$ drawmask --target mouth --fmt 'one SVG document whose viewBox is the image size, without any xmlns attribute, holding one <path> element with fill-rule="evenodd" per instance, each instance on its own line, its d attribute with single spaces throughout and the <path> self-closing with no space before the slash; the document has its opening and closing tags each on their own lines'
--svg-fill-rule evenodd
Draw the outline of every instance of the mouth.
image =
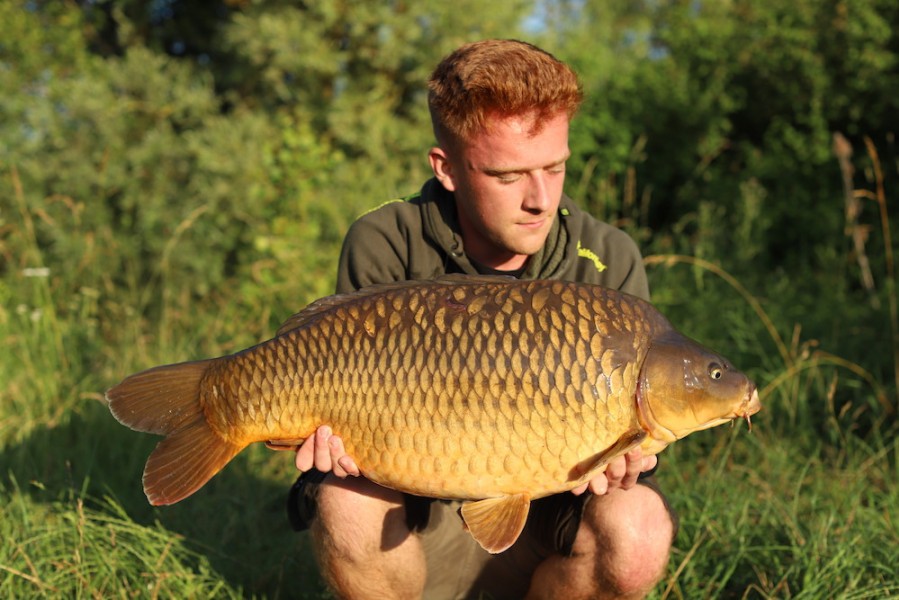
<svg viewBox="0 0 899 600">
<path fill-rule="evenodd" d="M 753 386 L 752 391 L 748 394 L 746 399 L 742 404 L 735 412 L 735 417 L 745 419 L 750 432 L 752 429 L 751 416 L 759 412 L 762 407 L 759 399 L 757 387 Z"/>
<path fill-rule="evenodd" d="M 546 223 L 546 219 L 541 219 L 541 220 L 529 222 L 520 222 L 519 226 L 526 229 L 539 229 L 543 227 Z"/>
</svg>

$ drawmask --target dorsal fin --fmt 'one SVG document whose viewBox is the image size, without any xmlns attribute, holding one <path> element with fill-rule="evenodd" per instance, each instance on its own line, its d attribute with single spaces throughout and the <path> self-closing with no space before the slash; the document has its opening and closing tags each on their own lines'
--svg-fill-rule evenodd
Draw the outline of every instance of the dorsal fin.
<svg viewBox="0 0 899 600">
<path fill-rule="evenodd" d="M 277 331 L 276 336 L 282 335 L 288 332 L 302 327 L 310 323 L 320 316 L 337 308 L 363 299 L 390 291 L 423 286 L 445 286 L 471 284 L 510 283 L 518 280 L 512 277 L 502 276 L 484 275 L 448 274 L 429 280 L 409 280 L 371 285 L 356 291 L 328 296 L 315 301 L 310 304 L 302 310 L 288 318 Z"/>
<path fill-rule="evenodd" d="M 464 274 L 462 273 L 454 273 L 450 274 L 444 274 L 435 278 L 432 282 L 448 285 L 477 284 L 506 284 L 518 281 L 524 281 L 509 275 Z"/>
<path fill-rule="evenodd" d="M 377 295 L 389 290 L 406 288 L 421 284 L 422 282 L 409 280 L 369 286 L 355 291 L 323 297 L 313 302 L 297 313 L 288 318 L 277 331 L 276 337 L 299 328 L 313 321 L 322 315 L 342 306 L 358 301 L 367 297 Z"/>
<path fill-rule="evenodd" d="M 520 535 L 525 525 L 530 505 L 530 498 L 528 494 L 520 493 L 518 494 L 464 503 L 460 511 L 466 527 L 472 536 L 484 549 L 493 554 L 500 553 L 512 546 Z"/>
</svg>

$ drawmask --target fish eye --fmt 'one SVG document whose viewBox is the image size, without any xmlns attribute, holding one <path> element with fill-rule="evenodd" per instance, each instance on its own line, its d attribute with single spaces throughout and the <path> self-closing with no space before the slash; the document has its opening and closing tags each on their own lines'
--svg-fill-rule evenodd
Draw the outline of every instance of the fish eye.
<svg viewBox="0 0 899 600">
<path fill-rule="evenodd" d="M 721 379 L 723 375 L 723 369 L 719 364 L 715 363 L 711 363 L 709 366 L 709 375 L 712 379 L 717 380 Z"/>
</svg>

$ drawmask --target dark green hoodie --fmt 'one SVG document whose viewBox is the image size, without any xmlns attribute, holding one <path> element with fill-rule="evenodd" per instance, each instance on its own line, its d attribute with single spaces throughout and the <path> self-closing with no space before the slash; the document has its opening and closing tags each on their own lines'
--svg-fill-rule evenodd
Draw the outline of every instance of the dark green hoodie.
<svg viewBox="0 0 899 600">
<path fill-rule="evenodd" d="M 479 273 L 464 252 L 453 195 L 434 178 L 426 182 L 419 193 L 407 199 L 391 201 L 361 216 L 350 228 L 344 241 L 338 272 L 337 293 L 344 293 L 373 284 L 416 279 L 430 279 L 446 273 Z M 523 278 L 558 279 L 603 285 L 648 299 L 649 289 L 640 253 L 633 239 L 619 229 L 597 220 L 576 206 L 570 198 L 563 196 L 557 216 L 543 248 L 529 259 Z"/>
</svg>

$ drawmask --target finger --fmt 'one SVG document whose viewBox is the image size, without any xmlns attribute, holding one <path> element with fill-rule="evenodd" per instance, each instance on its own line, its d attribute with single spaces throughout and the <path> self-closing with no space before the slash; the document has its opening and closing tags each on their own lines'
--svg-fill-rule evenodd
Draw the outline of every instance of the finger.
<svg viewBox="0 0 899 600">
<path fill-rule="evenodd" d="M 359 476 L 361 472 L 356 464 L 353 459 L 348 456 L 344 455 L 339 459 L 338 463 L 348 475 L 353 476 Z"/>
<path fill-rule="evenodd" d="M 304 472 L 312 469 L 314 462 L 314 455 L 315 435 L 308 436 L 297 452 L 295 462 L 297 469 Z"/>
<path fill-rule="evenodd" d="M 608 493 L 610 485 L 609 480 L 605 473 L 601 473 L 589 482 L 589 488 L 592 493 L 598 495 L 603 495 Z"/>
<path fill-rule="evenodd" d="M 574 495 L 578 496 L 582 494 L 587 490 L 589 486 L 589 482 L 584 484 L 583 484 L 571 490 L 571 491 Z"/>
<path fill-rule="evenodd" d="M 625 473 L 621 480 L 620 485 L 623 489 L 630 489 L 635 485 L 642 470 L 643 463 L 642 450 L 638 448 L 629 452 L 625 456 Z"/>
<path fill-rule="evenodd" d="M 645 472 L 650 471 L 656 467 L 658 463 L 658 459 L 657 455 L 650 455 L 644 457 L 641 472 Z"/>
<path fill-rule="evenodd" d="M 627 464 L 624 456 L 619 456 L 612 460 L 608 465 L 604 474 L 610 487 L 618 487 L 622 479 L 626 475 L 627 469 Z"/>
<path fill-rule="evenodd" d="M 328 441 L 332 434 L 331 429 L 327 426 L 322 426 L 317 429 L 315 436 L 314 457 L 314 464 L 315 468 L 324 473 L 332 471 L 331 455 Z"/>
<path fill-rule="evenodd" d="M 332 467 L 332 471 L 334 475 L 341 478 L 345 478 L 347 476 L 347 472 L 340 463 L 340 459 L 346 454 L 343 445 L 342 440 L 339 436 L 333 435 L 328 440 L 329 456 Z"/>
</svg>

